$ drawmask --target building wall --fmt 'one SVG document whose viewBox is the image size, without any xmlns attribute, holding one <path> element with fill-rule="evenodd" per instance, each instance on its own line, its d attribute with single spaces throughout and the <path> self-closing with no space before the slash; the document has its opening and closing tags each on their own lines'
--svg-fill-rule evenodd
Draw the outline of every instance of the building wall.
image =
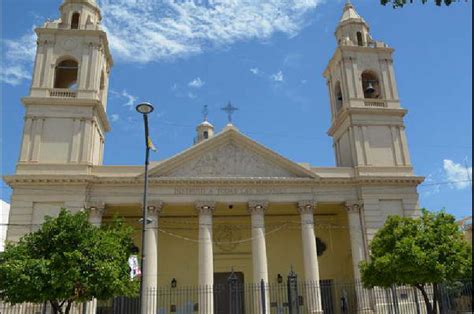
<svg viewBox="0 0 474 314">
<path fill-rule="evenodd" d="M 169 286 L 174 277 L 179 286 L 197 286 L 198 274 L 198 219 L 194 207 L 187 205 L 164 205 L 159 220 L 158 245 L 158 286 Z M 231 210 L 224 206 L 218 206 L 213 214 L 214 260 L 214 272 L 243 272 L 245 283 L 254 283 L 253 274 L 251 240 L 251 220 L 245 204 L 237 204 Z M 266 240 L 269 282 L 276 282 L 279 273 L 285 279 L 292 268 L 298 275 L 300 280 L 304 280 L 303 258 L 300 223 L 300 217 L 294 204 L 280 205 L 270 204 L 265 216 Z M 326 205 L 317 209 L 314 216 L 316 235 L 326 244 L 326 249 L 319 259 L 321 279 L 331 279 L 338 282 L 353 281 L 352 261 L 347 216 L 344 208 L 339 205 Z M 141 226 L 138 222 L 140 207 L 113 207 L 108 209 L 102 223 L 108 223 L 114 214 L 125 215 L 125 220 L 135 228 L 134 238 L 136 245 L 140 248 L 141 238 Z M 229 241 L 240 242 L 232 245 Z"/>
<path fill-rule="evenodd" d="M 363 209 L 367 238 L 368 241 L 372 240 L 377 230 L 381 228 L 389 215 L 398 215 L 406 217 L 418 217 L 420 213 L 418 202 L 418 194 L 415 187 L 403 187 L 381 186 L 379 187 L 365 187 L 361 188 L 362 197 L 364 205 Z"/>
<path fill-rule="evenodd" d="M 4 251 L 6 237 L 7 235 L 7 228 L 9 220 L 10 204 L 2 200 L 0 200 L 0 252 Z"/>
<path fill-rule="evenodd" d="M 11 196 L 10 225 L 7 231 L 7 240 L 15 242 L 27 233 L 37 230 L 39 226 L 44 220 L 44 215 L 55 216 L 59 213 L 60 208 L 63 207 L 75 212 L 84 208 L 86 191 L 86 185 L 73 185 L 65 187 L 60 185 L 47 184 L 39 184 L 31 186 L 19 186 L 14 188 Z"/>
</svg>

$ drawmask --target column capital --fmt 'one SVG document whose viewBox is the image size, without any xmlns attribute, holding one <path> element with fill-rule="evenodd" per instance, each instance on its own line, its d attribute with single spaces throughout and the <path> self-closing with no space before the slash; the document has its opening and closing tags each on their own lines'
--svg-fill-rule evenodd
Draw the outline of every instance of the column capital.
<svg viewBox="0 0 474 314">
<path fill-rule="evenodd" d="M 264 213 L 268 207 L 268 201 L 262 200 L 252 200 L 248 202 L 248 209 L 249 213 L 253 214 L 254 213 Z"/>
<path fill-rule="evenodd" d="M 303 200 L 298 202 L 298 209 L 301 214 L 313 213 L 315 209 L 316 205 L 316 201 L 312 200 Z"/>
<path fill-rule="evenodd" d="M 346 201 L 344 205 L 348 213 L 359 213 L 361 208 L 363 207 L 363 202 L 359 200 L 349 200 L 351 201 Z"/>
<path fill-rule="evenodd" d="M 161 211 L 164 203 L 162 201 L 158 200 L 153 200 L 149 202 L 148 201 L 147 206 L 148 214 L 155 215 L 159 214 Z"/>
<path fill-rule="evenodd" d="M 203 214 L 212 215 L 213 212 L 215 208 L 216 203 L 213 201 L 198 201 L 195 203 L 195 207 L 199 214 Z"/>
<path fill-rule="evenodd" d="M 104 213 L 105 209 L 105 202 L 101 201 L 90 201 L 84 203 L 84 209 L 90 213 L 91 214 L 97 215 L 101 215 Z"/>
</svg>

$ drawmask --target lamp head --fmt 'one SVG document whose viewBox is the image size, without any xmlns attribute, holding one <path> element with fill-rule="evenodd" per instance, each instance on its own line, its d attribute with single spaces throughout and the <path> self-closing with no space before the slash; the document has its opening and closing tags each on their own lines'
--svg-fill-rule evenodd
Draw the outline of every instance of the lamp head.
<svg viewBox="0 0 474 314">
<path fill-rule="evenodd" d="M 150 103 L 146 102 L 142 103 L 141 103 L 136 106 L 136 111 L 142 114 L 146 114 L 145 115 L 150 113 L 153 112 L 154 108 Z"/>
</svg>

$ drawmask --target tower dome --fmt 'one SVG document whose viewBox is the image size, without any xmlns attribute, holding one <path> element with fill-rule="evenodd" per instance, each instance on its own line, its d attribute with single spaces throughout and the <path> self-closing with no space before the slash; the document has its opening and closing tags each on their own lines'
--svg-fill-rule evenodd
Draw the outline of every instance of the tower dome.
<svg viewBox="0 0 474 314">
<path fill-rule="evenodd" d="M 344 7 L 342 15 L 336 30 L 336 36 L 338 41 L 338 45 L 353 46 L 367 46 L 371 39 L 369 32 L 369 27 L 365 20 L 359 15 L 350 1 L 347 1 Z"/>
<path fill-rule="evenodd" d="M 63 27 L 67 28 L 76 29 L 95 29 L 99 24 L 101 20 L 101 15 L 100 10 L 95 0 L 64 0 L 64 1 L 60 8 Z"/>
<path fill-rule="evenodd" d="M 199 124 L 196 128 L 197 133 L 194 142 L 194 145 L 210 138 L 214 135 L 214 126 L 209 122 L 208 121 L 208 110 L 207 105 L 205 105 L 202 112 L 204 116 L 204 121 Z"/>
</svg>

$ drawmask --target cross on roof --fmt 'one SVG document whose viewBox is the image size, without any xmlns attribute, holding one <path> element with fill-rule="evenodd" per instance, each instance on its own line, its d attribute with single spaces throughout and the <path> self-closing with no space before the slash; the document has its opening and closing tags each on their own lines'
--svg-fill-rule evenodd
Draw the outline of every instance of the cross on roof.
<svg viewBox="0 0 474 314">
<path fill-rule="evenodd" d="M 208 116 L 209 112 L 208 107 L 207 105 L 204 105 L 202 110 L 202 114 L 203 114 L 204 121 L 207 121 L 208 120 Z"/>
<path fill-rule="evenodd" d="M 227 113 L 228 117 L 228 123 L 231 124 L 232 124 L 232 115 L 236 110 L 237 112 L 238 108 L 233 106 L 230 101 L 229 101 L 227 105 L 226 106 L 221 108 L 221 110 L 225 111 Z"/>
</svg>

